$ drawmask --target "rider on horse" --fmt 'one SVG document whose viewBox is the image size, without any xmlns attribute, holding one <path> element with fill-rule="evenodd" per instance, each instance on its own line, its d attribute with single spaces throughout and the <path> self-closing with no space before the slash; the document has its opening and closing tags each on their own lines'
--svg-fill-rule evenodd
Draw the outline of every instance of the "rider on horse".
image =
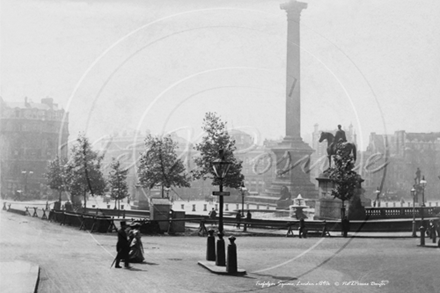
<svg viewBox="0 0 440 293">
<path fill-rule="evenodd" d="M 338 129 L 335 134 L 335 136 L 333 141 L 331 147 L 333 151 L 335 154 L 336 146 L 338 143 L 347 142 L 346 136 L 344 131 L 341 129 L 341 125 L 337 125 Z"/>
<path fill-rule="evenodd" d="M 346 136 L 344 131 L 341 129 L 341 125 L 337 125 L 338 129 L 335 134 L 334 143 L 347 142 Z"/>
<path fill-rule="evenodd" d="M 356 161 L 356 147 L 354 143 L 348 143 L 346 137 L 345 132 L 341 129 L 341 125 L 338 125 L 338 129 L 335 134 L 335 136 L 333 136 L 333 134 L 329 132 L 321 132 L 321 135 L 319 141 L 320 142 L 324 141 L 322 140 L 327 140 L 328 144 L 327 148 L 327 152 L 329 161 L 329 166 L 331 166 L 331 156 L 335 155 L 336 153 L 337 145 L 341 143 L 341 150 L 344 150 L 344 153 L 348 153 L 348 154 L 352 153 L 354 161 Z"/>
</svg>

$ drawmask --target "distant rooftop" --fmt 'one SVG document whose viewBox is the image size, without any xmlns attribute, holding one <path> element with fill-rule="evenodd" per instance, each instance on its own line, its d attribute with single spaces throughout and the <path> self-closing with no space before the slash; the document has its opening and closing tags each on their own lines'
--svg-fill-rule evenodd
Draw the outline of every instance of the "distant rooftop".
<svg viewBox="0 0 440 293">
<path fill-rule="evenodd" d="M 440 132 L 433 132 L 429 133 L 406 133 L 406 138 L 410 141 L 416 140 L 421 141 L 427 142 L 434 141 L 440 139 Z"/>
<path fill-rule="evenodd" d="M 19 109 L 32 108 L 42 110 L 59 110 L 58 108 L 58 104 L 53 103 L 53 98 L 49 98 L 49 97 L 41 99 L 41 103 L 36 103 L 26 97 L 24 98 L 23 102 L 15 102 L 5 101 L 0 96 L 0 100 L 2 104 L 2 105 L 11 108 L 21 108 Z"/>
</svg>

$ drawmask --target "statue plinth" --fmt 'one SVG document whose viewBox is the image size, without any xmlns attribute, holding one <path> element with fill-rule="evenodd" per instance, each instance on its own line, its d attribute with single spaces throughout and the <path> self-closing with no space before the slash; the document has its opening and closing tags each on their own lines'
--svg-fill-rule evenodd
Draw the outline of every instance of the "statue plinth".
<svg viewBox="0 0 440 293">
<path fill-rule="evenodd" d="M 341 215 L 342 201 L 331 194 L 335 186 L 334 182 L 323 172 L 316 180 L 319 182 L 318 187 L 319 198 L 316 202 L 315 207 L 315 214 L 314 219 L 321 220 L 336 220 L 341 219 Z M 361 220 L 365 219 L 365 205 L 364 190 L 361 186 L 361 182 L 365 181 L 361 179 L 358 187 L 355 188 L 353 197 L 349 200 L 345 202 L 345 207 L 348 212 L 347 213 L 348 218 L 352 220 Z"/>
<path fill-rule="evenodd" d="M 313 153 L 313 149 L 300 138 L 298 139 L 293 139 L 286 137 L 279 145 L 274 147 L 271 149 L 275 155 L 276 159 L 276 177 L 271 186 L 266 192 L 270 196 L 279 197 L 280 191 L 283 186 L 287 186 L 292 196 L 296 196 L 300 194 L 309 199 L 317 198 L 317 193 L 314 184 L 311 183 L 307 165 L 310 159 L 310 155 Z"/>
</svg>

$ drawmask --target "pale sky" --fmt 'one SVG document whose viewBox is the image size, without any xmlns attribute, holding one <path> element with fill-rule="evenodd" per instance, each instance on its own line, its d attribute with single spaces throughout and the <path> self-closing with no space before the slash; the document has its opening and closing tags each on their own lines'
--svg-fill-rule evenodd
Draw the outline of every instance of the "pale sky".
<svg viewBox="0 0 440 293">
<path fill-rule="evenodd" d="M 154 133 L 179 129 L 178 135 L 194 141 L 200 134 L 202 120 L 206 111 L 217 112 L 228 125 L 252 133 L 261 143 L 264 138 L 279 138 L 285 136 L 285 78 L 287 17 L 279 6 L 285 0 L 177 0 L 145 1 L 125 0 L 99 1 L 1 0 L 1 62 L 0 67 L 1 95 L 5 101 L 23 101 L 26 96 L 35 103 L 48 96 L 70 113 L 70 133 L 73 140 L 81 130 L 93 139 L 127 129 L 150 130 Z M 391 133 L 397 130 L 412 132 L 440 132 L 440 84 L 440 0 L 415 1 L 411 0 L 364 1 L 342 0 L 309 0 L 301 18 L 301 58 L 302 136 L 306 141 L 316 123 L 323 129 L 335 129 L 338 123 L 347 128 L 352 123 L 359 137 L 359 149 L 365 149 L 370 132 Z"/>
</svg>

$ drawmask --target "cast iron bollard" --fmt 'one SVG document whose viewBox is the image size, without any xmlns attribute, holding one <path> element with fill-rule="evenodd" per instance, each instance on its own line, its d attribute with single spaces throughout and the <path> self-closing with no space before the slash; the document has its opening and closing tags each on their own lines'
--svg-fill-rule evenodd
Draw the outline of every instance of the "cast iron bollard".
<svg viewBox="0 0 440 293">
<path fill-rule="evenodd" d="M 222 233 L 218 233 L 219 240 L 218 238 L 217 243 L 217 248 L 216 261 L 216 265 L 219 266 L 225 266 L 225 245 Z"/>
<path fill-rule="evenodd" d="M 425 228 L 426 227 L 422 226 L 420 228 L 421 233 L 420 240 L 420 244 L 421 246 L 425 246 Z"/>
<path fill-rule="evenodd" d="M 7 210 L 6 206 L 6 202 L 2 203 L 5 204 L 3 206 L 3 210 Z"/>
<path fill-rule="evenodd" d="M 211 261 L 215 261 L 216 259 L 215 246 L 215 242 L 214 229 L 213 231 L 212 229 L 208 231 L 209 234 L 207 238 L 207 247 L 206 260 Z"/>
<path fill-rule="evenodd" d="M 433 243 L 436 243 L 436 236 L 437 232 L 435 228 L 435 226 L 434 226 L 431 233 L 432 237 Z"/>
<path fill-rule="evenodd" d="M 233 274 L 237 273 L 237 250 L 235 242 L 236 238 L 234 236 L 230 236 L 229 238 L 230 242 L 229 246 L 228 244 L 227 255 L 226 270 L 228 274 Z"/>
</svg>

